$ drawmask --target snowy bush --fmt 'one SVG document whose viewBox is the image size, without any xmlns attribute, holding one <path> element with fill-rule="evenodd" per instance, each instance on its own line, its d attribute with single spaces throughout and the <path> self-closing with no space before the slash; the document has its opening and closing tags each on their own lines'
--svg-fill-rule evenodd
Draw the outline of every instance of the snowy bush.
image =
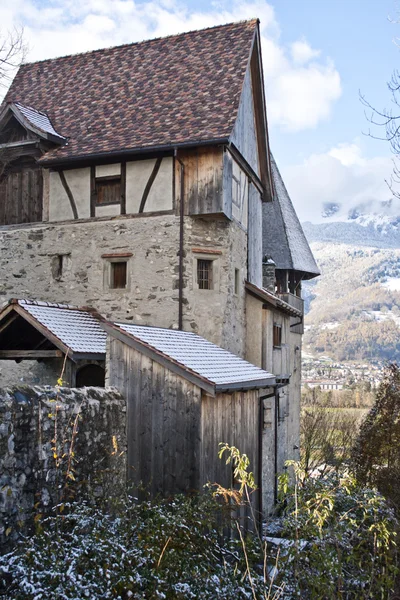
<svg viewBox="0 0 400 600">
<path fill-rule="evenodd" d="M 265 598 L 261 591 L 265 587 L 262 576 L 255 571 L 251 583 L 246 573 L 246 560 L 240 540 L 230 540 L 222 537 L 220 528 L 227 524 L 224 511 L 210 494 L 189 498 L 177 497 L 172 501 L 147 502 L 137 503 L 132 499 L 125 500 L 113 513 L 82 503 L 70 504 L 63 513 L 45 519 L 40 525 L 36 534 L 11 553 L 0 558 L 0 595 L 8 600 L 91 599 L 173 599 L 208 598 L 212 599 L 253 598 L 252 587 L 259 598 Z M 250 542 L 247 555 L 249 561 L 254 556 Z"/>
</svg>

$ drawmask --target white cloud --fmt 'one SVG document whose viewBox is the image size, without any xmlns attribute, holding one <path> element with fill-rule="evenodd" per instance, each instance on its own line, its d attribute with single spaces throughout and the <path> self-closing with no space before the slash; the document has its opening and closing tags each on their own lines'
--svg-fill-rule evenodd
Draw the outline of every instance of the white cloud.
<svg viewBox="0 0 400 600">
<path fill-rule="evenodd" d="M 130 0 L 55 0 L 48 4 L 38 3 L 34 0 L 13 0 L 13 2 L 0 4 L 0 22 L 4 31 L 15 25 L 23 25 L 30 50 L 28 60 L 38 60 L 166 35 L 249 18 L 258 17 L 261 22 L 262 41 L 269 121 L 290 131 L 297 131 L 315 126 L 330 115 L 333 103 L 341 94 L 340 77 L 332 62 L 320 57 L 320 51 L 312 48 L 303 37 L 286 48 L 280 42 L 280 29 L 272 6 L 264 0 L 235 1 L 229 5 L 226 0 L 201 9 L 192 9 L 173 0 L 152 0 L 137 2 Z"/>
<path fill-rule="evenodd" d="M 282 174 L 289 193 L 301 221 L 322 222 L 328 220 L 321 215 L 326 205 L 335 204 L 339 206 L 339 211 L 330 217 L 331 221 L 346 220 L 352 211 L 357 210 L 368 213 L 380 213 L 387 212 L 393 214 L 399 214 L 399 201 L 393 200 L 391 206 L 383 207 L 382 203 L 391 199 L 392 195 L 385 181 L 389 179 L 392 171 L 393 165 L 391 158 L 387 157 L 364 158 L 359 144 L 356 139 L 356 142 L 341 144 L 322 154 L 314 154 L 310 156 L 300 164 L 282 169 Z"/>
<path fill-rule="evenodd" d="M 335 158 L 343 165 L 347 167 L 354 165 L 365 165 L 365 160 L 362 156 L 362 152 L 360 146 L 356 143 L 342 143 L 337 146 L 333 148 L 327 153 L 334 158 Z"/>
<path fill-rule="evenodd" d="M 291 44 L 291 53 L 294 63 L 302 65 L 310 61 L 311 59 L 316 58 L 320 55 L 320 51 L 312 49 L 308 42 L 304 38 Z"/>
<path fill-rule="evenodd" d="M 268 112 L 271 122 L 280 125 L 288 131 L 298 131 L 310 128 L 315 128 L 319 123 L 330 115 L 333 103 L 341 96 L 341 90 L 340 77 L 332 62 L 329 61 L 325 64 L 312 63 L 306 67 L 297 68 L 289 64 L 274 77 L 266 78 Z"/>
</svg>

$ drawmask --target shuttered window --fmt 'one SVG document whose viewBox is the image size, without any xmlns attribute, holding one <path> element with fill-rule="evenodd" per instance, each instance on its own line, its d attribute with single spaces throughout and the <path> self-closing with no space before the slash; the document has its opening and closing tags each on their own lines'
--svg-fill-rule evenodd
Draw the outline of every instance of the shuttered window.
<svg viewBox="0 0 400 600">
<path fill-rule="evenodd" d="M 118 174 L 118 176 L 112 176 L 108 177 L 96 178 L 95 186 L 96 186 L 96 205 L 121 204 L 121 178 Z"/>
<path fill-rule="evenodd" d="M 121 262 L 111 262 L 110 265 L 111 270 L 110 275 L 110 287 L 113 289 L 123 289 L 127 287 L 127 264 L 126 260 Z"/>
<path fill-rule="evenodd" d="M 197 281 L 199 289 L 206 289 L 210 290 L 213 289 L 213 271 L 212 273 L 213 261 L 209 260 L 197 259 Z"/>
</svg>

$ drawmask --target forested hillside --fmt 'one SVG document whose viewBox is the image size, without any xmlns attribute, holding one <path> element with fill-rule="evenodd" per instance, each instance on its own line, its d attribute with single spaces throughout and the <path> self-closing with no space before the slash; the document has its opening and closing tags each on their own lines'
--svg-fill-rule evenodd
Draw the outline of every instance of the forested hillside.
<svg viewBox="0 0 400 600">
<path fill-rule="evenodd" d="M 331 224 L 327 229 L 326 224 L 306 227 L 311 247 L 321 270 L 321 277 L 304 285 L 307 315 L 306 320 L 305 349 L 312 354 L 317 355 L 325 354 L 337 360 L 363 360 L 376 361 L 388 359 L 400 359 L 400 248 L 393 247 L 398 232 L 392 226 L 391 231 L 381 232 L 375 230 L 376 240 L 369 237 L 370 227 L 357 226 L 364 231 L 364 245 L 359 244 L 359 235 L 352 240 L 354 223 Z M 336 241 L 332 240 L 333 230 L 337 233 Z M 389 247 L 384 247 L 386 239 Z"/>
</svg>

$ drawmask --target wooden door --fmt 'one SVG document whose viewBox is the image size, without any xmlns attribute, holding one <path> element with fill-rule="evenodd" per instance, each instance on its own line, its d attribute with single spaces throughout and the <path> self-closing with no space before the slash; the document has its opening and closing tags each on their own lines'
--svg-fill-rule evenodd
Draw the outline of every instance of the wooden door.
<svg viewBox="0 0 400 600">
<path fill-rule="evenodd" d="M 42 220 L 42 206 L 43 180 L 41 168 L 33 161 L 22 165 L 15 165 L 7 168 L 5 174 L 0 181 L 0 225 L 6 225 L 22 223 L 37 222 Z"/>
</svg>

